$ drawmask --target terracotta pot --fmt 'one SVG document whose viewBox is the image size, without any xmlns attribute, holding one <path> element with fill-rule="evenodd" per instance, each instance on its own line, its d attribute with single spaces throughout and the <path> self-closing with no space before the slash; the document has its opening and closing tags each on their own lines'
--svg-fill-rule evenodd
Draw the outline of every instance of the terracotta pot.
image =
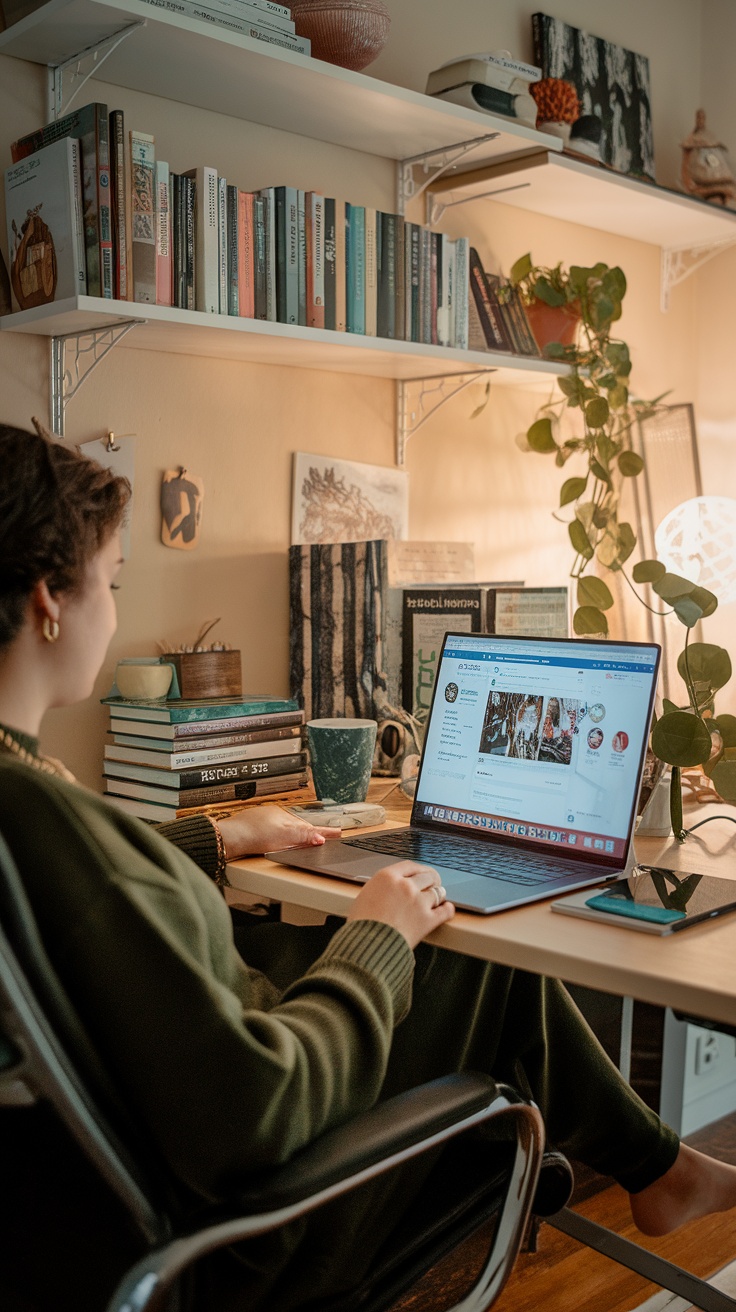
<svg viewBox="0 0 736 1312">
<path fill-rule="evenodd" d="M 386 41 L 390 24 L 390 14 L 383 0 L 294 0 L 290 7 L 297 34 L 310 39 L 312 57 L 357 71 L 363 69 L 377 57 Z"/>
<path fill-rule="evenodd" d="M 539 349 L 543 352 L 548 345 L 557 341 L 566 347 L 574 343 L 578 325 L 580 321 L 580 315 L 574 305 L 565 305 L 557 307 L 550 306 L 540 300 L 535 299 L 531 304 L 525 307 L 532 333 Z"/>
</svg>

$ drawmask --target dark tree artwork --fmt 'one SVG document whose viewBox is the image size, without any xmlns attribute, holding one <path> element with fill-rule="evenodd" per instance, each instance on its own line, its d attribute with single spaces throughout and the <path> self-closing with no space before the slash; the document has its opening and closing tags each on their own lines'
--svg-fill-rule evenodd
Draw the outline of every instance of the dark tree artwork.
<svg viewBox="0 0 736 1312">
<path fill-rule="evenodd" d="M 532 17 L 535 57 L 544 77 L 561 78 L 574 84 L 581 102 L 581 115 L 595 115 L 602 123 L 601 161 L 622 173 L 655 181 L 652 134 L 649 65 L 648 58 L 574 27 L 560 19 L 536 12 Z"/>
</svg>

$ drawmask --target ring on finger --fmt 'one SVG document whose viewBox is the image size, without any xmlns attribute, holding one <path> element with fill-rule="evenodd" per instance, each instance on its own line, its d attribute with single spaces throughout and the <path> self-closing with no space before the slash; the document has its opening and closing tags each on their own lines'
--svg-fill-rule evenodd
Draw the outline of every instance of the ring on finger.
<svg viewBox="0 0 736 1312">
<path fill-rule="evenodd" d="M 436 898 L 436 906 L 438 907 L 446 901 L 447 896 L 446 889 L 441 884 L 435 888 Z"/>
</svg>

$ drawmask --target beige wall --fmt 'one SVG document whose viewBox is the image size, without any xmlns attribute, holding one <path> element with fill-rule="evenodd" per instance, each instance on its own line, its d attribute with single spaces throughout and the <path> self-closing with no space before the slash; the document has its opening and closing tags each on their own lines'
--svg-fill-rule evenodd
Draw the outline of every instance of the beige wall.
<svg viewBox="0 0 736 1312">
<path fill-rule="evenodd" d="M 133 552 L 118 593 L 120 625 L 98 685 L 104 693 L 118 656 L 150 652 L 156 639 L 188 640 L 204 619 L 222 615 L 221 634 L 242 648 L 246 689 L 287 693 L 287 549 L 289 541 L 290 456 L 297 449 L 392 464 L 394 387 L 387 381 L 120 349 L 108 356 L 68 408 L 67 433 L 85 441 L 108 429 L 137 435 Z M 409 444 L 410 532 L 416 537 L 475 541 L 479 577 L 559 584 L 569 568 L 566 531 L 550 514 L 562 476 L 547 459 L 518 452 L 513 436 L 529 424 L 539 397 L 520 389 L 495 389 L 481 418 L 469 418 L 482 393 L 475 386 L 448 403 Z M 619 262 L 630 280 L 622 332 L 632 346 L 637 391 L 650 396 L 672 387 L 674 399 L 703 401 L 703 386 L 711 397 L 703 464 L 716 486 L 728 405 L 726 385 L 708 377 L 717 364 L 703 344 L 721 269 L 735 269 L 728 255 L 676 290 L 668 316 L 658 310 L 659 252 L 652 247 L 486 203 L 455 210 L 446 230 L 471 235 L 489 264 L 505 268 L 528 248 L 540 262 Z M 90 82 L 86 95 L 125 109 L 127 125 L 155 132 L 158 153 L 177 170 L 208 161 L 244 188 L 288 182 L 390 209 L 393 205 L 393 167 L 385 161 Z M 646 53 L 651 59 L 656 150 L 661 181 L 673 182 L 678 160 L 677 144 L 690 128 L 711 48 L 716 50 L 730 0 L 701 5 L 699 0 L 621 0 L 615 7 L 600 0 L 567 0 L 559 15 Z M 376 75 L 422 89 L 427 69 L 454 53 L 504 46 L 529 57 L 528 20 L 533 7 L 511 0 L 466 0 L 456 6 L 425 0 L 418 24 L 416 0 L 388 0 L 394 18 L 390 44 L 374 67 Z M 0 390 L 3 418 L 21 424 L 47 412 L 48 347 L 44 340 L 5 334 L 0 339 Z M 206 489 L 202 544 L 194 554 L 165 550 L 158 540 L 160 471 L 180 463 L 202 476 Z M 45 745 L 96 787 L 104 728 L 102 709 L 95 703 L 49 714 L 44 730 Z M 43 120 L 45 96 L 42 72 L 34 66 L 0 58 L 0 122 L 9 141 Z M 712 330 L 723 372 L 734 341 L 729 323 Z"/>
</svg>

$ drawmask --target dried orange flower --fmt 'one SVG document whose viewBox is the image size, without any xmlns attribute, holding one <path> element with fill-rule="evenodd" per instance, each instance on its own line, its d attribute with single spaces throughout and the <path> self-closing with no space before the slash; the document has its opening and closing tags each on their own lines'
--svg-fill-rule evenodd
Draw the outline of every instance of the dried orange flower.
<svg viewBox="0 0 736 1312">
<path fill-rule="evenodd" d="M 570 83 L 562 79 L 549 77 L 530 85 L 530 91 L 537 104 L 537 124 L 545 122 L 555 122 L 574 123 L 580 115 L 581 107 L 575 87 Z"/>
</svg>

